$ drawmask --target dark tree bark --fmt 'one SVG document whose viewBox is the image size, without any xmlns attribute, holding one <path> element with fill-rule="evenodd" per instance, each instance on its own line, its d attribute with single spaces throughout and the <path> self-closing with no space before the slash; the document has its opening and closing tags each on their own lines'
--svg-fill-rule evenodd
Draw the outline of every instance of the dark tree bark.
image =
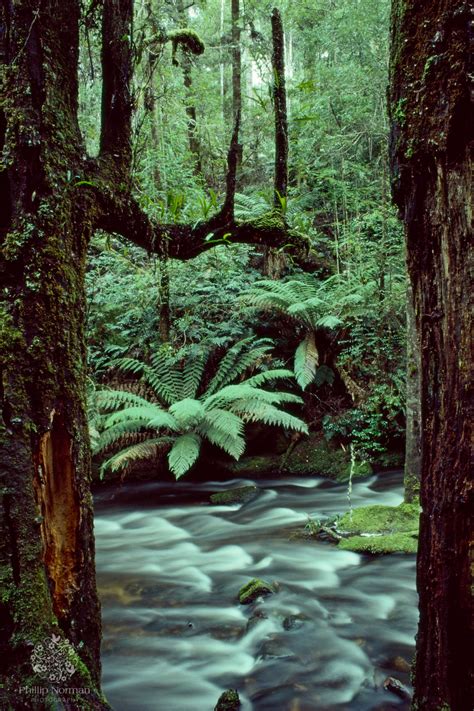
<svg viewBox="0 0 474 711">
<path fill-rule="evenodd" d="M 92 227 L 88 199 L 73 182 L 82 160 L 82 146 L 77 119 L 77 75 L 79 2 L 36 2 L 22 0 L 2 3 L 0 11 L 4 50 L 1 72 L 1 141 L 4 152 L 2 175 L 6 198 L 1 220 L 2 344 L 1 350 L 2 414 L 0 433 L 0 556 L 2 591 L 0 636 L 3 708 L 40 709 L 60 704 L 54 685 L 32 673 L 31 652 L 36 643 L 54 634 L 69 638 L 77 650 L 76 672 L 68 682 L 69 688 L 90 687 L 90 693 L 81 697 L 70 695 L 60 708 L 108 709 L 100 694 L 100 613 L 95 583 L 92 503 L 89 489 L 90 473 L 89 441 L 85 408 L 84 277 L 86 253 Z M 25 680 L 49 690 L 47 699 L 21 691 Z M 113 149 L 115 138 L 111 127 L 104 142 Z"/>
<path fill-rule="evenodd" d="M 240 16 L 240 0 L 231 0 L 231 27 L 232 49 L 232 109 L 233 121 L 235 122 L 237 117 L 241 118 L 242 112 L 242 89 L 241 85 L 242 75 L 242 60 L 241 39 Z M 238 166 L 241 165 L 243 154 L 243 147 L 239 143 L 237 156 Z"/>
<path fill-rule="evenodd" d="M 283 223 L 285 221 L 288 181 L 288 129 L 285 75 L 284 40 L 284 34 L 281 16 L 278 10 L 274 9 L 272 13 L 272 57 L 274 114 L 275 118 L 275 160 L 274 183 L 274 207 L 276 212 L 281 214 Z M 266 245 L 264 249 L 264 274 L 271 279 L 277 279 L 281 277 L 286 265 L 285 253 Z"/>
<path fill-rule="evenodd" d="M 194 168 L 196 175 L 202 174 L 201 148 L 197 131 L 197 115 L 195 101 L 193 94 L 192 67 L 192 55 L 186 47 L 183 47 L 180 62 L 183 73 L 183 80 L 186 93 L 186 111 L 188 119 L 188 135 L 189 149 L 195 160 L 195 164 Z M 186 7 L 184 2 L 180 2 L 178 13 L 181 28 L 187 28 Z"/>
<path fill-rule="evenodd" d="M 392 170 L 395 198 L 406 225 L 408 267 L 413 290 L 413 301 L 421 353 L 421 502 L 422 508 L 417 577 L 420 613 L 415 672 L 414 709 L 468 711 L 474 707 L 472 654 L 465 652 L 473 649 L 474 598 L 472 592 L 473 487 L 470 460 L 469 428 L 472 417 L 470 314 L 472 307 L 472 130 L 474 125 L 469 82 L 469 60 L 472 55 L 472 7 L 461 0 L 427 2 L 393 1 L 390 106 L 392 126 Z"/>
<path fill-rule="evenodd" d="M 404 499 L 406 503 L 412 503 L 419 500 L 419 494 L 421 471 L 421 397 L 420 389 L 421 379 L 421 352 L 416 325 L 415 312 L 413 301 L 413 292 L 410 281 L 407 288 L 407 312 L 406 317 L 407 325 L 406 334 L 407 338 L 406 359 L 406 436 L 404 474 Z"/>
</svg>

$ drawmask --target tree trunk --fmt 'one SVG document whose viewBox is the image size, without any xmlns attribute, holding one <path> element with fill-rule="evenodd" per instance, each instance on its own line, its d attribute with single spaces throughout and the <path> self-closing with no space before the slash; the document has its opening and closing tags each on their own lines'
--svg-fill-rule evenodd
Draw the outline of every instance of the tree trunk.
<svg viewBox="0 0 474 711">
<path fill-rule="evenodd" d="M 407 337 L 406 364 L 406 437 L 404 475 L 404 499 L 406 503 L 418 502 L 421 471 L 421 400 L 420 389 L 421 367 L 421 351 L 418 338 L 413 301 L 413 290 L 410 282 L 407 288 L 407 326 L 406 333 Z"/>
<path fill-rule="evenodd" d="M 472 549 L 474 505 L 470 455 L 469 428 L 472 417 L 470 315 L 472 307 L 472 128 L 474 124 L 470 94 L 468 61 L 472 51 L 472 21 L 469 3 L 458 0 L 423 3 L 394 0 L 392 17 L 391 80 L 390 106 L 392 126 L 392 170 L 395 198 L 406 224 L 408 268 L 413 289 L 413 301 L 421 354 L 421 517 L 417 577 L 420 613 L 415 673 L 414 709 L 468 711 L 474 707 L 472 651 L 473 645 L 474 598 L 472 594 Z"/>
<path fill-rule="evenodd" d="M 6 158 L 3 179 L 7 200 L 0 237 L 3 249 L 0 265 L 2 281 L 2 426 L 0 432 L 1 467 L 0 550 L 2 588 L 0 640 L 4 708 L 41 709 L 60 703 L 57 685 L 32 670 L 32 653 L 45 638 L 66 637 L 75 647 L 73 662 L 75 672 L 67 682 L 68 694 L 60 708 L 108 709 L 100 693 L 100 612 L 95 583 L 92 499 L 90 493 L 90 454 L 85 404 L 84 281 L 85 259 L 92 226 L 86 218 L 87 200 L 73 181 L 81 160 L 82 143 L 77 122 L 77 71 L 79 2 L 41 4 L 19 0 L 13 5 L 3 3 L 0 16 L 5 38 L 4 63 L 1 67 L 2 144 Z M 35 695 L 34 687 L 45 689 L 45 696 Z"/>
<path fill-rule="evenodd" d="M 274 190 L 273 200 L 275 210 L 281 214 L 284 222 L 287 202 L 288 176 L 288 130 L 285 73 L 284 44 L 284 34 L 281 16 L 278 10 L 274 9 L 272 15 L 272 44 L 273 94 L 275 121 L 275 157 Z M 264 249 L 264 263 L 263 272 L 268 278 L 279 279 L 282 275 L 286 265 L 286 259 L 283 251 L 267 246 Z"/>
<path fill-rule="evenodd" d="M 197 117 L 195 101 L 193 94 L 192 67 L 192 57 L 189 51 L 184 46 L 182 52 L 181 65 L 183 73 L 183 80 L 186 93 L 186 113 L 188 118 L 188 122 L 187 126 L 189 147 L 191 153 L 195 160 L 194 171 L 196 175 L 201 175 L 202 171 L 201 148 L 197 131 Z M 178 14 L 181 28 L 187 28 L 187 16 L 184 2 L 180 2 Z"/>
<path fill-rule="evenodd" d="M 242 114 L 242 91 L 241 86 L 242 64 L 241 39 L 240 18 L 240 0 L 231 0 L 231 25 L 232 47 L 232 106 L 233 122 L 235 122 L 237 117 L 241 118 Z M 237 164 L 239 168 L 242 162 L 243 152 L 242 144 L 238 143 Z"/>
</svg>

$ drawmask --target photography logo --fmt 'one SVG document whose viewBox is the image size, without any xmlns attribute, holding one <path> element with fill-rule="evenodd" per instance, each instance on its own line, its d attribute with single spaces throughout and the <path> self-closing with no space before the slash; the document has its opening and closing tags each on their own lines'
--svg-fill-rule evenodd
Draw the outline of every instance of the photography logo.
<svg viewBox="0 0 474 711">
<path fill-rule="evenodd" d="M 75 672 L 76 668 L 72 662 L 75 656 L 74 649 L 68 640 L 53 634 L 51 638 L 47 638 L 35 645 L 31 657 L 32 668 L 40 677 L 52 683 L 59 683 L 67 681 Z"/>
</svg>

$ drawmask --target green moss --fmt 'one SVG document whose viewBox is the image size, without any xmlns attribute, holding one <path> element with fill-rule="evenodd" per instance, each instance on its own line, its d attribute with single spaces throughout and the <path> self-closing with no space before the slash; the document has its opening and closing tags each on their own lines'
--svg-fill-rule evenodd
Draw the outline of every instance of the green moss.
<svg viewBox="0 0 474 711">
<path fill-rule="evenodd" d="M 237 690 L 233 689 L 229 689 L 222 694 L 219 699 L 215 707 L 214 711 L 237 711 L 241 705 L 239 696 Z"/>
<path fill-rule="evenodd" d="M 216 493 L 211 495 L 210 499 L 213 504 L 221 504 L 225 505 L 239 503 L 244 503 L 254 498 L 257 493 L 257 486 L 245 486 Z"/>
<path fill-rule="evenodd" d="M 412 534 L 408 533 L 402 532 L 392 534 L 368 536 L 351 536 L 339 542 L 338 547 L 342 549 L 360 553 L 367 553 L 375 555 L 397 553 L 416 554 L 418 545 L 416 532 Z"/>
<path fill-rule="evenodd" d="M 254 229 L 280 231 L 286 227 L 284 219 L 281 211 L 277 209 L 273 209 L 246 223 L 256 228 Z"/>
<path fill-rule="evenodd" d="M 338 526 L 339 530 L 358 535 L 362 533 L 380 533 L 389 534 L 401 532 L 417 532 L 419 524 L 419 508 L 418 504 L 411 504 L 403 503 L 396 507 L 377 505 L 357 508 L 351 512 L 346 513 L 339 521 Z"/>
<path fill-rule="evenodd" d="M 273 586 L 260 579 L 252 579 L 239 590 L 238 596 L 240 604 L 249 604 L 262 595 L 268 595 L 275 592 Z"/>
<path fill-rule="evenodd" d="M 316 435 L 304 440 L 296 446 L 284 468 L 290 473 L 296 475 L 319 475 L 335 481 L 343 482 L 348 480 L 351 472 L 351 463 L 348 453 L 341 448 L 336 449 L 332 447 L 323 439 Z M 368 476 L 372 473 L 372 467 L 368 461 L 356 461 L 352 473 L 353 478 Z"/>
<path fill-rule="evenodd" d="M 343 549 L 361 553 L 382 554 L 399 552 L 406 553 L 416 553 L 419 522 L 419 508 L 418 504 L 403 503 L 396 507 L 378 505 L 359 508 L 345 514 L 338 522 L 338 530 L 352 534 L 348 538 L 344 538 L 339 542 L 338 547 Z"/>
<path fill-rule="evenodd" d="M 172 42 L 173 52 L 173 58 L 179 45 L 183 49 L 195 55 L 200 55 L 204 53 L 205 49 L 205 45 L 197 33 L 188 28 L 176 30 L 168 33 L 167 38 Z"/>
<path fill-rule="evenodd" d="M 345 482 L 349 479 L 351 467 L 350 456 L 341 448 L 332 448 L 320 434 L 313 433 L 298 444 L 287 457 L 274 455 L 268 456 L 244 457 L 239 462 L 223 465 L 225 469 L 237 476 L 250 478 L 278 474 L 292 476 L 313 476 L 318 475 L 339 482 Z M 372 465 L 366 461 L 357 461 L 354 467 L 353 478 L 368 476 L 372 473 Z"/>
</svg>

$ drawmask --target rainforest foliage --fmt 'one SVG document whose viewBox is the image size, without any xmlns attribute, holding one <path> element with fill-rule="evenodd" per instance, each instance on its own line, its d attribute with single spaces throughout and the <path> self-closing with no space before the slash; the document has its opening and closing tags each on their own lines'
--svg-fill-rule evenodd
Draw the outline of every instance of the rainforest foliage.
<svg viewBox="0 0 474 711">
<path fill-rule="evenodd" d="M 258 422 L 287 429 L 317 431 L 337 447 L 354 447 L 360 458 L 371 459 L 403 447 L 405 392 L 405 277 L 402 230 L 391 205 L 388 172 L 388 124 L 385 105 L 387 77 L 390 2 L 380 1 L 300 3 L 241 1 L 238 18 L 231 18 L 231 3 L 224 1 L 142 0 L 136 3 L 132 42 L 134 63 L 133 176 L 135 194 L 146 213 L 164 223 L 199 225 L 216 214 L 226 195 L 227 153 L 237 118 L 240 122 L 234 215 L 237 222 L 258 226 L 287 225 L 289 243 L 276 250 L 233 243 L 232 233 L 205 237 L 213 248 L 187 262 L 168 258 L 165 240 L 160 254 L 150 254 L 107 233 L 95 234 L 87 271 L 91 430 L 96 448 L 105 456 L 105 468 L 121 468 L 138 458 L 168 456 L 170 469 L 179 477 L 195 462 L 204 439 L 238 459 L 244 451 L 246 432 Z M 91 2 L 82 30 L 80 90 L 81 125 L 90 153 L 98 152 L 100 104 L 100 51 L 97 3 Z M 278 142 L 279 81 L 272 58 L 272 7 L 279 8 L 283 20 L 288 151 L 287 183 L 274 181 L 275 146 Z M 291 238 L 308 240 L 307 254 L 295 256 Z M 231 361 L 233 370 L 222 372 Z"/>
</svg>

